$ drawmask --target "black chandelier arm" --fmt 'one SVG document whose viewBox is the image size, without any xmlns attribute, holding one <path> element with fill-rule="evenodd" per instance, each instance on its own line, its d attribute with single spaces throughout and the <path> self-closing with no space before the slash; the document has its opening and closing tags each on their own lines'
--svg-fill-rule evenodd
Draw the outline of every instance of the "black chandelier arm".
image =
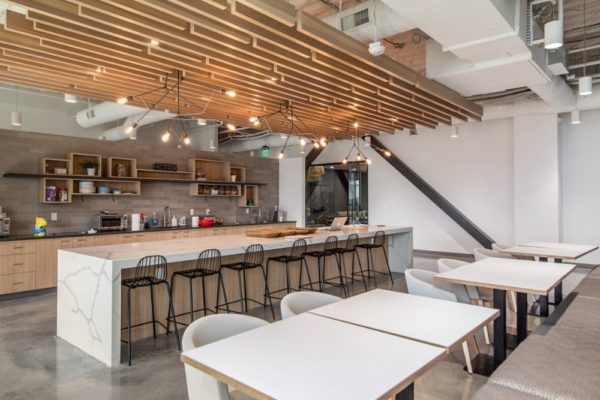
<svg viewBox="0 0 600 400">
<path fill-rule="evenodd" d="M 143 115 L 133 124 L 133 128 L 135 129 L 141 121 L 144 118 L 152 111 L 156 109 L 156 108 L 162 101 L 167 96 L 177 87 L 180 81 L 181 80 L 177 80 L 179 81 L 170 88 L 168 88 L 166 92 L 158 101 L 145 111 Z"/>
</svg>

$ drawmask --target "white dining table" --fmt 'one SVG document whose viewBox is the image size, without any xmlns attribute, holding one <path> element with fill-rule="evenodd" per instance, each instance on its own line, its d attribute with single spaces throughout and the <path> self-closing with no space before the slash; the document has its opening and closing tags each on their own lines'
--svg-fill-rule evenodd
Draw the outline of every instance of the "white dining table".
<svg viewBox="0 0 600 400">
<path fill-rule="evenodd" d="M 499 317 L 494 320 L 494 367 L 499 366 L 506 357 L 506 291 L 517 291 L 517 344 L 527 337 L 527 294 L 540 295 L 545 295 L 559 284 L 576 266 L 571 264 L 555 263 L 491 257 L 436 275 L 436 279 L 446 282 L 493 289 L 493 299 L 494 307 L 500 311 Z"/>
<path fill-rule="evenodd" d="M 444 348 L 448 351 L 452 347 L 459 344 L 499 316 L 499 311 L 495 309 L 437 299 L 380 289 L 375 289 L 347 299 L 311 310 L 310 313 L 384 332 Z"/>
<path fill-rule="evenodd" d="M 502 250 L 503 253 L 516 257 L 532 257 L 537 260 L 547 262 L 550 258 L 556 263 L 560 263 L 564 260 L 573 261 L 598 249 L 598 246 L 538 241 L 536 242 L 527 242 Z M 540 306 L 540 315 L 545 317 L 549 314 L 548 305 L 549 305 L 548 296 L 541 296 L 539 300 Z M 562 283 L 559 283 L 554 290 L 554 300 L 553 305 L 558 306 L 562 301 L 563 296 L 562 291 Z"/>
<path fill-rule="evenodd" d="M 412 400 L 414 395 L 414 381 L 445 357 L 446 352 L 444 348 L 309 313 L 304 313 L 182 353 L 180 360 L 257 399 L 301 400 L 336 399 L 353 400 L 384 399 L 394 396 L 399 400 Z"/>
</svg>

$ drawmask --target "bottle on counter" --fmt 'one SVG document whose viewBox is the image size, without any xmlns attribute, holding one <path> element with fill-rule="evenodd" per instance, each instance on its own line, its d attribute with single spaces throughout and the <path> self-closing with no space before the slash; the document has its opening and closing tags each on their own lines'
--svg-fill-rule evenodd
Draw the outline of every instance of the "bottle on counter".
<svg viewBox="0 0 600 400">
<path fill-rule="evenodd" d="M 158 218 L 156 214 L 156 212 L 154 212 L 152 217 L 150 221 L 150 226 L 151 228 L 155 228 L 158 227 L 159 222 Z"/>
<path fill-rule="evenodd" d="M 178 220 L 176 216 L 173 216 L 171 220 L 171 227 L 177 227 L 178 225 Z"/>
</svg>

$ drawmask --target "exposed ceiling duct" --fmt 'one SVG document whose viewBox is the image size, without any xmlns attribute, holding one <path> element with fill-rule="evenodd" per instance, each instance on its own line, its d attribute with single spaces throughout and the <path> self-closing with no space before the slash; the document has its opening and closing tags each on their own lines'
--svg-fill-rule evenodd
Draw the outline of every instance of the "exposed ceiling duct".
<svg viewBox="0 0 600 400">
<path fill-rule="evenodd" d="M 221 147 L 224 151 L 235 153 L 236 152 L 255 151 L 259 150 L 265 145 L 271 148 L 278 148 L 283 147 L 288 137 L 284 137 L 277 135 L 272 135 L 261 139 L 247 140 L 237 140 L 222 144 Z M 296 136 L 291 136 L 286 147 L 293 147 L 300 146 L 300 139 Z"/>
<path fill-rule="evenodd" d="M 123 105 L 111 102 L 104 102 L 80 111 L 76 114 L 75 119 L 80 126 L 86 128 L 97 126 L 106 123 L 114 121 L 144 112 L 143 108 L 133 106 Z"/>
<path fill-rule="evenodd" d="M 415 28 L 415 25 L 407 20 L 381 0 L 369 0 L 347 9 L 343 9 L 338 13 L 324 18 L 323 21 L 362 42 L 372 42 L 377 34 L 377 39 L 389 37 Z"/>
<path fill-rule="evenodd" d="M 167 119 L 175 117 L 175 114 L 158 111 L 152 111 L 145 116 L 144 117 L 145 112 L 143 109 L 135 107 L 138 111 L 137 113 L 126 118 L 125 122 L 121 125 L 109 129 L 102 132 L 101 137 L 103 140 L 116 141 L 135 138 L 136 132 L 127 133 L 126 128 L 131 126 L 137 122 L 138 128 L 147 125 Z M 140 120 L 141 116 L 144 118 Z"/>
</svg>

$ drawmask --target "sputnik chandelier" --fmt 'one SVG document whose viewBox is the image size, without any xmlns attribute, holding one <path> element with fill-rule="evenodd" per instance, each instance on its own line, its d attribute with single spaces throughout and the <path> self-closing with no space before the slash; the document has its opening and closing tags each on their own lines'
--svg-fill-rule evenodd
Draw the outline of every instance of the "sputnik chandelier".
<svg viewBox="0 0 600 400">
<path fill-rule="evenodd" d="M 152 111 L 156 110 L 163 100 L 174 93 L 177 106 L 177 114 L 170 118 L 171 122 L 169 126 L 161 135 L 161 142 L 168 143 L 174 137 L 179 143 L 178 148 L 183 144 L 187 146 L 191 144 L 191 137 L 185 129 L 185 122 L 188 121 L 196 120 L 198 125 L 205 126 L 209 123 L 206 119 L 200 117 L 205 113 L 214 96 L 218 94 L 230 97 L 236 97 L 236 92 L 232 90 L 222 89 L 217 89 L 211 92 L 204 106 L 200 107 L 184 97 L 181 93 L 181 84 L 184 79 L 184 74 L 178 70 L 176 76 L 176 81 L 173 85 L 169 86 L 169 74 L 165 74 L 165 82 L 164 86 L 135 95 L 117 98 L 117 103 L 124 104 L 136 100 L 144 104 L 146 111 L 134 122 L 131 125 L 124 127 L 124 132 L 128 135 L 133 134 L 140 126 L 143 120 L 149 116 Z M 181 113 L 180 104 L 181 100 L 194 107 L 202 111 L 193 113 Z M 162 96 L 153 104 L 148 105 L 143 96 L 163 92 Z M 178 134 L 173 128 L 175 123 L 179 123 L 181 128 Z"/>
<path fill-rule="evenodd" d="M 263 124 L 269 133 L 274 134 L 269 123 L 269 119 L 281 117 L 287 125 L 288 122 L 290 126 L 288 133 L 282 133 L 282 137 L 287 138 L 278 156 L 279 158 L 283 158 L 291 136 L 295 135 L 299 137 L 299 143 L 302 148 L 301 153 L 304 153 L 304 148 L 310 140 L 315 148 L 325 147 L 332 138 L 317 137 L 295 113 L 292 101 L 287 100 L 280 104 L 279 110 L 260 116 L 250 116 L 249 121 L 255 128 Z"/>
</svg>

